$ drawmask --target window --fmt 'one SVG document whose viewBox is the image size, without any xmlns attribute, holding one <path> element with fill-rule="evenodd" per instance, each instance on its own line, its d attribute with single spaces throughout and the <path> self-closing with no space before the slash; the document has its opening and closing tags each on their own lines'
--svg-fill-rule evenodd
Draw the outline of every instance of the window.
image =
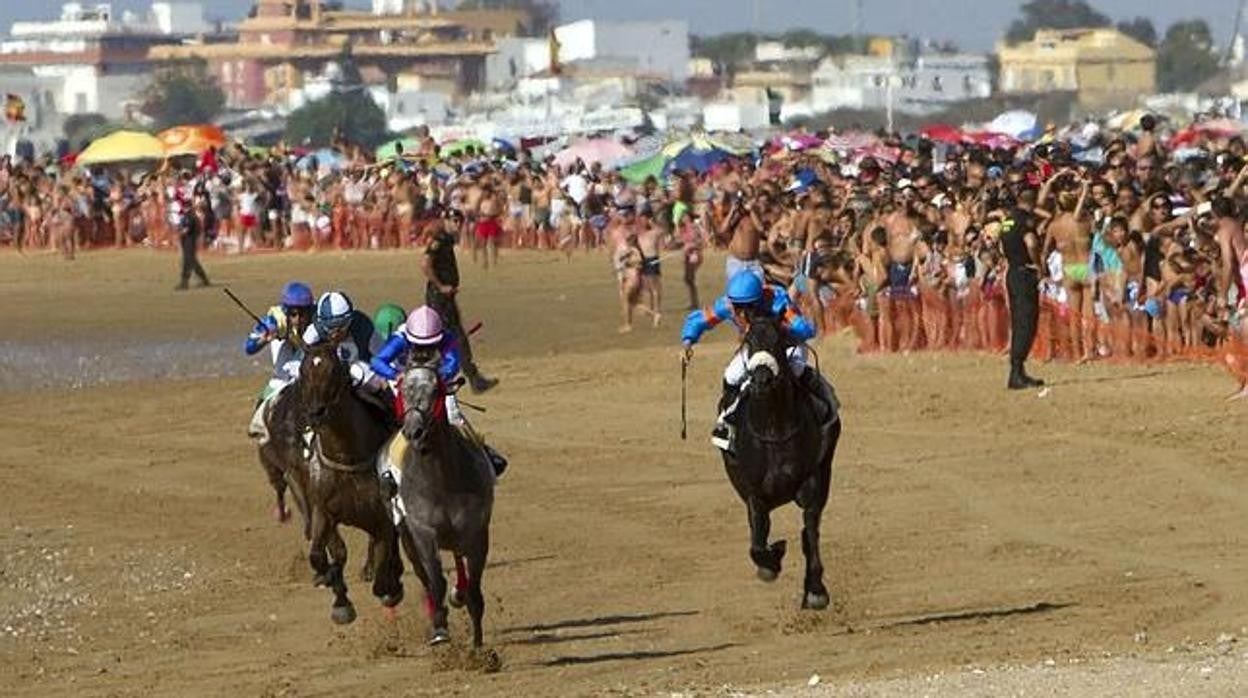
<svg viewBox="0 0 1248 698">
<path fill-rule="evenodd" d="M 973 83 L 972 79 L 970 75 L 963 75 L 963 90 L 965 94 L 971 94 L 973 91 Z"/>
<path fill-rule="evenodd" d="M 75 106 L 74 113 L 82 114 L 88 112 L 88 95 L 84 92 L 75 92 Z"/>
<path fill-rule="evenodd" d="M 943 92 L 943 87 L 941 77 L 939 75 L 932 77 L 932 90 L 935 92 Z"/>
</svg>

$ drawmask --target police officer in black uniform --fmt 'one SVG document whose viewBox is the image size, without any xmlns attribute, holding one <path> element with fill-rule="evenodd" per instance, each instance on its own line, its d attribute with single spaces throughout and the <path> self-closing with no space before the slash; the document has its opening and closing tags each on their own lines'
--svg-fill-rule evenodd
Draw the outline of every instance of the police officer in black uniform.
<svg viewBox="0 0 1248 698">
<path fill-rule="evenodd" d="M 1000 240 L 1008 266 L 1006 278 L 1011 324 L 1009 389 L 1016 390 L 1042 386 L 1044 381 L 1028 376 L 1023 366 L 1035 339 L 1039 312 L 1039 255 L 1041 247 L 1036 232 L 1036 221 L 1031 212 L 1012 206 L 989 214 L 991 218 L 996 218 L 1000 226 Z"/>
<path fill-rule="evenodd" d="M 457 218 L 458 214 L 452 211 L 445 211 L 439 228 L 426 249 L 422 267 L 427 278 L 426 295 L 426 304 L 439 313 L 446 328 L 456 334 L 459 340 L 462 360 L 462 369 L 474 393 L 485 392 L 497 385 L 499 380 L 483 376 L 474 362 L 469 337 L 463 328 L 461 315 L 457 302 L 460 279 L 455 253 L 456 235 L 460 222 Z"/>
<path fill-rule="evenodd" d="M 199 239 L 208 232 L 204 229 L 209 223 L 210 207 L 205 210 L 201 199 L 195 192 L 188 173 L 183 173 L 182 186 L 186 192 L 183 199 L 176 204 L 180 209 L 180 223 L 178 227 L 181 258 L 180 282 L 174 290 L 187 290 L 190 277 L 194 274 L 198 279 L 201 286 L 206 287 L 211 285 L 205 271 L 198 259 Z"/>
</svg>

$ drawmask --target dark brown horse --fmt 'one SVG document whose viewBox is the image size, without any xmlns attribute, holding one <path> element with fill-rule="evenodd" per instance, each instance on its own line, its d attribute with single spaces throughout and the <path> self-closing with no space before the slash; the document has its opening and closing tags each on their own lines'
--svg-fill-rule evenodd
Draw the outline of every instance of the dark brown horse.
<svg viewBox="0 0 1248 698">
<path fill-rule="evenodd" d="M 310 508 L 309 560 L 319 582 L 331 588 L 335 597 L 331 617 L 339 625 L 354 621 L 356 613 L 348 597 L 343 571 L 347 558 L 347 548 L 336 532 L 340 523 L 364 530 L 370 536 L 370 556 L 374 561 L 373 592 L 387 608 L 395 606 L 404 598 L 401 582 L 402 562 L 398 552 L 397 530 L 380 492 L 375 466 L 376 454 L 392 432 L 387 415 L 354 394 L 348 369 L 330 345 L 308 348 L 301 364 L 298 393 L 312 436 L 309 444 L 307 497 Z"/>
<path fill-rule="evenodd" d="M 803 515 L 802 548 L 806 561 L 802 608 L 821 610 L 829 605 L 829 595 L 822 578 L 824 570 L 819 549 L 821 517 L 829 495 L 832 461 L 842 428 L 834 392 L 816 373 L 800 379 L 790 369 L 788 351 L 801 349 L 769 314 L 760 313 L 750 319 L 743 346 L 749 375 L 742 389 L 735 416 L 736 426 L 735 449 L 722 454 L 729 480 L 747 507 L 750 531 L 750 556 L 762 581 L 772 582 L 779 576 L 786 542 L 768 543 L 771 511 L 792 501 L 800 507 Z"/>
<path fill-rule="evenodd" d="M 258 446 L 258 458 L 275 493 L 274 514 L 278 521 L 285 522 L 291 517 L 284 497 L 289 490 L 301 515 L 305 540 L 309 535 L 309 512 L 306 500 L 307 470 L 305 452 L 306 445 L 302 439 L 303 428 L 300 423 L 302 412 L 299 408 L 297 392 L 293 387 L 288 387 L 274 397 L 265 419 L 268 432 L 268 440 Z"/>
<path fill-rule="evenodd" d="M 431 644 L 439 644 L 449 639 L 446 600 L 447 586 L 440 559 L 440 550 L 449 550 L 454 557 L 460 580 L 452 601 L 465 601 L 473 624 L 473 647 L 481 647 L 483 640 L 482 623 L 485 605 L 482 589 L 482 578 L 489 550 L 489 527 L 492 511 L 495 476 L 493 468 L 481 447 L 469 441 L 446 421 L 442 402 L 445 397 L 435 368 L 420 361 L 415 351 L 401 382 L 405 408 L 402 432 L 409 445 L 402 459 L 399 493 L 416 555 L 416 571 L 427 592 L 433 626 Z"/>
</svg>

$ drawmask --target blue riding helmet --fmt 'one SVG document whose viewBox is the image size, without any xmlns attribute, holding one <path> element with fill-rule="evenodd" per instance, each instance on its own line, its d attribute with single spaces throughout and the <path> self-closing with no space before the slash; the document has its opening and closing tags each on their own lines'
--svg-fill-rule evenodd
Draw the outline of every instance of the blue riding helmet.
<svg viewBox="0 0 1248 698">
<path fill-rule="evenodd" d="M 756 273 L 748 270 L 744 270 L 737 273 L 728 281 L 726 294 L 728 301 L 734 305 L 750 305 L 758 302 L 763 299 L 764 291 L 764 286 L 762 281 Z"/>
<path fill-rule="evenodd" d="M 316 325 L 321 329 L 330 332 L 344 329 L 350 325 L 354 309 L 350 300 L 345 294 L 338 292 L 329 292 L 322 295 L 317 303 L 316 318 Z"/>
<path fill-rule="evenodd" d="M 308 285 L 296 281 L 292 281 L 285 285 L 282 291 L 279 303 L 286 308 L 309 308 L 314 305 L 314 300 L 312 291 Z"/>
</svg>

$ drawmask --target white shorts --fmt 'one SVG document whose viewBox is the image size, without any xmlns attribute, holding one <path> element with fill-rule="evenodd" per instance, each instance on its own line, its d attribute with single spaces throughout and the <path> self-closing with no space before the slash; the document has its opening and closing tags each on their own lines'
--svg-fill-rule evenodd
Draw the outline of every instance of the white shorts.
<svg viewBox="0 0 1248 698">
<path fill-rule="evenodd" d="M 726 367 L 724 374 L 724 381 L 735 388 L 741 386 L 747 378 L 749 355 L 744 347 L 735 354 Z M 789 348 L 787 354 L 789 366 L 795 376 L 801 376 L 807 367 L 808 355 L 804 344 Z"/>
<path fill-rule="evenodd" d="M 749 260 L 741 260 L 729 254 L 726 259 L 726 278 L 731 280 L 739 271 L 748 270 L 754 272 L 760 279 L 765 282 L 764 272 L 761 264 L 757 259 Z"/>
</svg>

